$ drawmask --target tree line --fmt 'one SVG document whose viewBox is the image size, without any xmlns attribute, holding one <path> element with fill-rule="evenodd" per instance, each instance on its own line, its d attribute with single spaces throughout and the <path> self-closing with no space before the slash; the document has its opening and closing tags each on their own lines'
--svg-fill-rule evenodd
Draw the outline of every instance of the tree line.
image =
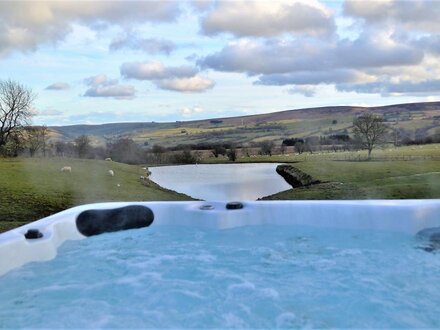
<svg viewBox="0 0 440 330">
<path fill-rule="evenodd" d="M 295 137 L 285 138 L 280 145 L 276 146 L 274 141 L 269 140 L 243 145 L 227 142 L 180 145 L 169 148 L 159 145 L 154 145 L 149 148 L 143 147 L 131 139 L 125 138 L 107 141 L 106 146 L 94 146 L 89 136 L 82 135 L 69 142 L 59 141 L 49 143 L 50 131 L 46 126 L 30 126 L 31 119 L 35 114 L 32 105 L 36 97 L 32 90 L 17 82 L 10 80 L 0 81 L 0 155 L 14 157 L 25 155 L 32 157 L 36 155 L 101 159 L 110 158 L 116 161 L 132 164 L 149 163 L 195 163 L 208 153 L 212 157 L 225 157 L 234 162 L 239 155 L 248 156 L 257 149 L 259 155 L 265 155 L 272 156 L 275 150 L 283 154 L 288 147 L 293 147 L 294 151 L 300 154 L 304 152 L 312 153 L 318 150 L 331 150 L 336 151 L 343 150 L 364 149 L 368 151 L 369 159 L 374 148 L 381 143 L 393 141 L 395 145 L 401 144 L 420 144 L 440 142 L 440 133 L 427 137 L 417 137 L 413 140 L 405 137 L 402 129 L 390 128 L 385 122 L 382 117 L 372 113 L 365 113 L 353 120 L 353 127 L 350 135 L 347 131 L 323 136 Z"/>
</svg>

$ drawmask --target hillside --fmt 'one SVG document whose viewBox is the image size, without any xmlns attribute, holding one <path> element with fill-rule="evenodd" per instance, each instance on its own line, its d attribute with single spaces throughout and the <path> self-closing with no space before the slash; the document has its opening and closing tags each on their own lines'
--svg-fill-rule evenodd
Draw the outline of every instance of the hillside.
<svg viewBox="0 0 440 330">
<path fill-rule="evenodd" d="M 113 162 L 108 162 L 96 160 L 87 160 L 55 158 L 44 158 L 0 159 L 0 231 L 32 221 L 80 204 L 110 201 L 176 200 L 190 200 L 188 196 L 167 190 L 148 180 L 139 180 L 144 171 L 140 167 Z M 72 167 L 72 173 L 63 173 L 59 169 L 67 165 Z M 109 169 L 113 170 L 115 174 L 112 178 L 106 174 Z"/>
<path fill-rule="evenodd" d="M 182 121 L 163 123 L 119 123 L 96 125 L 51 126 L 55 139 L 71 140 L 80 135 L 84 134 L 92 136 L 97 144 L 103 143 L 107 140 L 122 137 L 131 138 L 140 144 L 145 145 L 163 144 L 169 147 L 181 144 L 211 143 L 221 141 L 239 143 L 259 142 L 265 140 L 280 141 L 287 137 L 304 137 L 348 132 L 352 126 L 353 118 L 365 112 L 373 112 L 384 117 L 390 127 L 400 129 L 408 138 L 422 137 L 436 133 L 440 125 L 440 102 L 426 102 L 373 107 L 361 107 L 343 106 L 312 108 L 282 111 L 265 114 L 223 118 L 216 118 L 193 121 Z"/>
</svg>

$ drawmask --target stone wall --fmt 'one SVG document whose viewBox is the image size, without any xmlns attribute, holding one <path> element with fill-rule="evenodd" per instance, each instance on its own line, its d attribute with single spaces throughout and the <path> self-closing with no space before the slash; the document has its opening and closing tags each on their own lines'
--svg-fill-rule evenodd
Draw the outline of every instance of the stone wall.
<svg viewBox="0 0 440 330">
<path fill-rule="evenodd" d="M 283 177 L 286 181 L 288 183 L 294 188 L 308 186 L 319 183 L 321 182 L 308 174 L 290 165 L 282 164 L 284 165 L 278 165 L 276 169 L 277 173 Z"/>
</svg>

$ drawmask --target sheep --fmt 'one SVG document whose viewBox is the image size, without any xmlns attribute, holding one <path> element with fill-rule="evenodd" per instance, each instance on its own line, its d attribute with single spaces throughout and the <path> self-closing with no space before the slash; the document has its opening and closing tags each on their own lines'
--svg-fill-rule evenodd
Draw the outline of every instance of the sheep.
<svg viewBox="0 0 440 330">
<path fill-rule="evenodd" d="M 144 170 L 146 175 L 146 177 L 148 177 L 152 174 L 151 173 L 147 167 L 143 167 L 142 170 Z"/>
<path fill-rule="evenodd" d="M 105 161 L 112 161 L 112 159 L 110 158 L 105 158 Z"/>
<path fill-rule="evenodd" d="M 109 176 L 114 177 L 114 171 L 112 170 L 108 170 L 108 172 L 107 172 Z"/>
<path fill-rule="evenodd" d="M 72 171 L 72 170 L 71 166 L 63 166 L 65 167 L 61 168 L 61 172 L 66 172 L 71 173 Z"/>
</svg>

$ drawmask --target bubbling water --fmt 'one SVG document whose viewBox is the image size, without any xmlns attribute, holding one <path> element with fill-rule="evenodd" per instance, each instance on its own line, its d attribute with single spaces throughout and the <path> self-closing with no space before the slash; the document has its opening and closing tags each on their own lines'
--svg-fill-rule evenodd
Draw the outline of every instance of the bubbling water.
<svg viewBox="0 0 440 330">
<path fill-rule="evenodd" d="M 388 232 L 318 228 L 303 226 L 277 226 L 266 225 L 223 230 L 203 230 L 195 228 L 171 226 L 152 226 L 147 228 L 97 236 L 80 241 L 67 242 L 60 249 L 58 257 L 49 262 L 31 263 L 0 278 L 0 328 L 97 328 L 281 328 L 302 327 L 325 328 L 365 328 L 392 327 L 405 328 L 440 327 L 440 254 L 427 252 L 417 248 L 419 242 L 411 235 Z"/>
</svg>

